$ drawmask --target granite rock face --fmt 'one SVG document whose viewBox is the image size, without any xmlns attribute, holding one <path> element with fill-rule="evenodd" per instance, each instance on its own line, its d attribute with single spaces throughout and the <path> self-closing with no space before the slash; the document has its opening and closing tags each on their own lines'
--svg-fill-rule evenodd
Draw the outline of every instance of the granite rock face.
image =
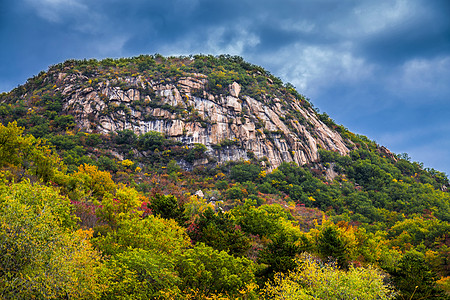
<svg viewBox="0 0 450 300">
<path fill-rule="evenodd" d="M 288 100 L 275 98 L 268 101 L 259 101 L 242 93 L 242 87 L 236 82 L 229 85 L 227 93 L 216 95 L 209 92 L 207 88 L 208 80 L 207 76 L 201 74 L 155 82 L 140 76 L 120 78 L 98 82 L 94 82 L 82 74 L 74 74 L 58 73 L 58 90 L 64 98 L 64 111 L 74 116 L 79 127 L 88 132 L 108 133 L 114 131 L 129 129 L 138 134 L 154 131 L 161 132 L 168 138 L 180 141 L 188 147 L 198 143 L 203 144 L 208 148 L 208 154 L 216 158 L 218 164 L 230 160 L 248 159 L 252 156 L 262 159 L 266 158 L 270 170 L 285 162 L 293 161 L 300 165 L 318 160 L 318 148 L 336 151 L 343 155 L 349 152 L 348 142 L 344 141 L 340 134 L 321 122 L 312 108 L 303 106 L 299 100 L 289 99 L 289 107 L 283 104 Z M 296 118 L 285 118 L 295 110 Z"/>
</svg>

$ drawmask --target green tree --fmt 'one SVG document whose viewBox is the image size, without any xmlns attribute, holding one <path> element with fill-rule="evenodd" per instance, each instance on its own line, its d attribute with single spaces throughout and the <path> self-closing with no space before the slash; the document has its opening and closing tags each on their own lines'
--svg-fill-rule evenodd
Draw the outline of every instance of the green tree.
<svg viewBox="0 0 450 300">
<path fill-rule="evenodd" d="M 399 262 L 397 268 L 390 272 L 393 277 L 394 284 L 399 289 L 401 297 L 404 299 L 426 299 L 430 298 L 441 299 L 448 299 L 448 296 L 445 296 L 444 291 L 436 285 L 437 276 L 426 263 L 425 258 L 423 254 L 414 250 L 410 250 L 404 255 Z"/>
<path fill-rule="evenodd" d="M 184 229 L 177 224 L 174 219 L 163 219 L 157 216 L 151 215 L 143 219 L 138 216 L 134 216 L 119 220 L 117 225 L 117 229 L 95 239 L 95 245 L 106 254 L 111 255 L 123 252 L 129 248 L 138 248 L 146 250 L 152 250 L 173 255 L 179 254 L 183 249 L 190 245 L 190 241 Z"/>
<path fill-rule="evenodd" d="M 83 197 L 89 197 L 91 196 L 97 199 L 101 199 L 106 196 L 113 194 L 116 188 L 116 185 L 112 179 L 111 174 L 106 171 L 100 171 L 97 166 L 83 164 L 78 167 L 78 171 L 72 176 L 73 180 L 70 188 L 72 192 L 77 192 L 77 190 L 81 191 Z"/>
<path fill-rule="evenodd" d="M 267 205 L 262 205 L 258 207 L 255 207 L 257 201 L 247 200 L 243 205 L 235 207 L 231 212 L 235 219 L 237 224 L 240 225 L 243 231 L 254 235 L 265 236 L 270 238 L 283 231 L 289 232 L 299 232 L 299 228 L 292 225 L 291 219 L 293 219 L 291 214 L 279 204 Z"/>
<path fill-rule="evenodd" d="M 239 257 L 235 258 L 224 251 L 218 251 L 199 242 L 193 249 L 188 249 L 179 257 L 176 268 L 182 281 L 181 290 L 188 291 L 192 289 L 200 291 L 203 296 L 210 296 L 216 294 L 226 294 L 231 297 L 235 298 L 241 296 L 240 291 L 245 289 L 246 286 L 255 282 L 254 272 L 256 267 L 253 262 L 244 257 Z"/>
<path fill-rule="evenodd" d="M 223 213 L 220 211 L 216 214 L 209 206 L 205 211 L 200 214 L 194 225 L 194 229 L 189 233 L 193 241 L 197 242 L 201 242 L 217 250 L 226 251 L 230 254 L 240 256 L 245 255 L 250 246 L 250 240 L 247 236 L 234 222 L 228 213 Z"/>
<path fill-rule="evenodd" d="M 257 179 L 261 171 L 261 170 L 260 166 L 254 164 L 244 163 L 243 164 L 239 164 L 232 167 L 230 173 L 230 178 L 236 180 L 237 182 L 254 181 Z"/>
<path fill-rule="evenodd" d="M 283 272 L 287 272 L 294 269 L 297 265 L 295 261 L 296 256 L 303 252 L 311 250 L 311 243 L 305 235 L 297 236 L 290 236 L 285 232 L 281 232 L 273 238 L 273 239 L 267 246 L 267 247 L 260 252 L 258 258 L 258 262 L 268 265 L 263 271 L 261 275 L 265 278 L 273 278 L 274 273 Z"/>
<path fill-rule="evenodd" d="M 195 160 L 204 157 L 204 154 L 207 150 L 206 146 L 202 144 L 195 144 L 195 146 L 189 150 L 189 151 L 185 157 L 185 160 L 192 163 Z"/>
<path fill-rule="evenodd" d="M 110 274 L 109 280 L 110 284 L 108 290 L 104 292 L 103 297 L 107 299 L 142 299 L 163 298 L 174 299 L 178 292 L 177 286 L 180 282 L 178 273 L 175 269 L 176 263 L 178 259 L 191 243 L 184 229 L 177 224 L 173 219 L 164 219 L 150 215 L 144 219 L 137 216 L 119 220 L 116 229 L 94 239 L 95 245 L 106 255 L 110 256 L 110 260 L 106 264 Z"/>
<path fill-rule="evenodd" d="M 242 200 L 248 195 L 245 190 L 245 193 L 243 189 L 241 186 L 234 186 L 226 190 L 226 198 L 232 200 Z"/>
<path fill-rule="evenodd" d="M 163 134 L 158 132 L 152 131 L 151 131 L 139 136 L 137 139 L 137 144 L 140 149 L 146 151 L 150 150 L 153 151 L 157 149 L 161 150 L 161 148 L 166 140 Z"/>
<path fill-rule="evenodd" d="M 140 209 L 143 203 L 144 197 L 140 195 L 136 189 L 127 186 L 122 183 L 119 183 L 114 191 L 114 194 L 106 193 L 102 200 L 101 205 L 97 210 L 97 214 L 102 220 L 107 222 L 113 227 L 115 227 L 118 221 L 122 219 L 126 219 L 131 218 L 137 215 L 141 215 Z"/>
<path fill-rule="evenodd" d="M 319 252 L 321 256 L 325 258 L 326 260 L 335 259 L 339 267 L 348 268 L 348 258 L 346 254 L 346 251 L 344 243 L 340 237 L 339 231 L 333 226 L 329 226 L 324 228 L 324 229 L 320 234 L 318 238 L 318 242 L 317 247 Z"/>
<path fill-rule="evenodd" d="M 179 203 L 177 198 L 172 195 L 164 195 L 157 193 L 151 198 L 149 205 L 148 206 L 152 211 L 152 213 L 166 219 L 173 219 L 183 225 L 186 220 L 184 213 L 184 209 L 183 205 Z"/>
<path fill-rule="evenodd" d="M 110 285 L 108 289 L 102 294 L 102 299 L 172 299 L 181 297 L 178 286 L 180 279 L 174 269 L 174 260 L 169 258 L 164 254 L 154 250 L 146 250 L 138 248 L 129 248 L 123 252 L 119 253 L 106 262 L 106 265 L 111 272 L 111 276 L 109 277 Z"/>
</svg>

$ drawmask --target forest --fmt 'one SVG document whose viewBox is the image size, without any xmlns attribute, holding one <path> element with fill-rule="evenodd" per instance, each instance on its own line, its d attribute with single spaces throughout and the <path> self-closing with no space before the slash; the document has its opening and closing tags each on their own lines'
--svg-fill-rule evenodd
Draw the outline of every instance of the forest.
<svg viewBox="0 0 450 300">
<path fill-rule="evenodd" d="M 326 113 L 319 114 L 320 120 L 336 130 L 353 146 L 348 156 L 320 148 L 320 160 L 300 166 L 288 161 L 269 171 L 265 160 L 249 155 L 250 159 L 217 164 L 198 165 L 188 170 L 178 164 L 181 158 L 190 163 L 209 156 L 204 144 L 187 146 L 153 131 L 139 135 L 130 130 L 122 130 L 106 134 L 85 132 L 79 129 L 75 117 L 63 111 L 63 97 L 52 90 L 53 82 L 45 79 L 49 75 L 44 72 L 9 93 L 0 94 L 0 295 L 1 299 L 403 299 L 449 299 L 450 287 L 450 182 L 445 174 L 412 161 L 407 154 L 393 154 L 365 136 L 358 135 L 335 123 Z M 70 61 L 50 68 L 78 69 L 98 81 L 112 69 L 126 77 L 138 72 L 157 78 L 177 77 L 186 69 L 194 69 L 209 76 L 209 89 L 217 93 L 227 93 L 222 88 L 237 80 L 249 95 L 258 98 L 263 93 L 300 98 L 306 106 L 311 107 L 309 100 L 261 68 L 244 62 L 236 57 L 198 56 L 190 65 L 187 58 L 166 59 L 157 55 L 127 59 L 95 61 Z M 218 147 L 235 147 L 234 140 L 224 140 Z M 111 151 L 121 153 L 123 160 L 111 155 Z M 271 79 L 274 85 L 268 85 L 262 77 Z"/>
</svg>

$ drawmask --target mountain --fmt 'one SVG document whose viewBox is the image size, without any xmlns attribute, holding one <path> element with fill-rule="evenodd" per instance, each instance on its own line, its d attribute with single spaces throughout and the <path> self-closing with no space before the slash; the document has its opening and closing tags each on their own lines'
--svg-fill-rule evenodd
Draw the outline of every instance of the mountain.
<svg viewBox="0 0 450 300">
<path fill-rule="evenodd" d="M 422 299 L 426 298 L 447 299 L 450 294 L 450 202 L 449 181 L 445 174 L 412 161 L 407 154 L 395 154 L 366 137 L 355 134 L 335 122 L 325 113 L 319 114 L 307 98 L 262 68 L 248 63 L 239 57 L 198 55 L 187 57 L 165 57 L 154 55 L 130 58 L 95 60 L 70 60 L 51 67 L 10 92 L 0 95 L 0 299 L 63 298 L 88 299 L 311 299 Z"/>
<path fill-rule="evenodd" d="M 207 147 L 207 155 L 221 163 L 231 160 L 247 160 L 253 157 L 267 160 L 270 170 L 285 162 L 294 162 L 300 165 L 319 160 L 318 148 L 335 151 L 345 156 L 355 145 L 350 139 L 342 137 L 334 124 L 326 125 L 307 100 L 289 85 L 283 85 L 280 80 L 261 68 L 247 63 L 238 57 L 223 56 L 219 57 L 205 56 L 166 58 L 159 56 L 143 56 L 130 59 L 108 60 L 69 61 L 50 67 L 48 71 L 40 74 L 1 99 L 2 103 L 21 103 L 25 109 L 33 108 L 36 112 L 48 113 L 49 106 L 59 103 L 56 113 L 74 117 L 76 131 L 106 134 L 129 129 L 140 135 L 151 131 L 160 132 L 167 138 L 179 142 L 188 148 L 200 143 Z M 208 162 L 204 159 L 194 163 L 199 164 Z M 65 124 L 55 124 L 61 127 Z"/>
</svg>

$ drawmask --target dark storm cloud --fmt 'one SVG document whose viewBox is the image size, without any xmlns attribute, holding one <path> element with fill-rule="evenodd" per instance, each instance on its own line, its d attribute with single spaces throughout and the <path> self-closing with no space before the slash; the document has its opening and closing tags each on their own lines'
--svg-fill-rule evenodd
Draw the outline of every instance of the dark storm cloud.
<svg viewBox="0 0 450 300">
<path fill-rule="evenodd" d="M 222 30 L 221 44 L 225 45 L 231 42 L 242 31 L 247 31 L 256 35 L 261 41 L 252 49 L 267 51 L 268 48 L 281 47 L 302 39 L 309 40 L 323 39 L 327 33 L 319 22 L 326 23 L 350 8 L 328 1 L 260 1 L 256 6 L 254 1 L 167 1 L 163 2 L 135 1 L 132 6 L 127 2 L 107 2 L 98 1 L 94 4 L 90 4 L 94 11 L 103 11 L 103 15 L 110 21 L 115 20 L 114 32 L 127 32 L 128 40 L 124 46 L 126 50 L 133 51 L 144 48 L 155 48 L 155 42 L 169 47 L 171 43 L 183 40 L 194 49 L 204 47 L 205 41 L 209 38 L 208 32 L 218 29 Z M 304 23 L 308 26 L 314 25 L 314 34 L 302 32 L 295 28 L 289 28 L 289 23 Z M 279 28 L 280 24 L 285 28 Z M 333 39 L 333 35 L 327 37 Z"/>
<path fill-rule="evenodd" d="M 380 63 L 390 64 L 393 63 L 402 63 L 413 58 L 423 58 L 443 55 L 447 55 L 450 51 L 450 18 L 442 16 L 444 12 L 437 7 L 433 10 L 427 11 L 416 11 L 414 15 L 410 16 L 403 22 L 386 30 L 362 40 L 359 52 L 365 56 Z M 450 15 L 449 11 L 446 16 Z"/>
</svg>

